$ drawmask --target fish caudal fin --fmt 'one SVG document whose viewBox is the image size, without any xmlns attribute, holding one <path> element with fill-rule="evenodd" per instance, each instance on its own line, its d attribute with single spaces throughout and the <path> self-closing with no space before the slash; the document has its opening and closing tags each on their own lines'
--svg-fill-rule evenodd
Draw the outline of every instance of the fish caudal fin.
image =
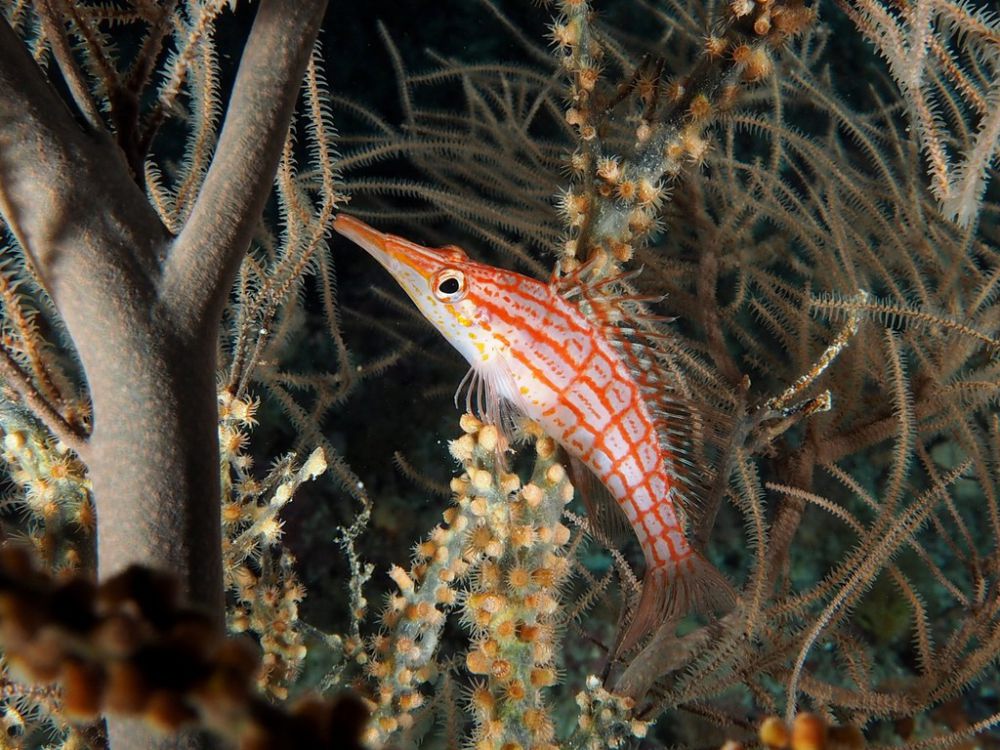
<svg viewBox="0 0 1000 750">
<path fill-rule="evenodd" d="M 633 616 L 619 638 L 614 654 L 619 655 L 628 652 L 647 636 L 666 622 L 676 620 L 692 611 L 702 613 L 727 611 L 735 604 L 736 594 L 732 586 L 722 573 L 701 555 L 695 552 L 680 562 L 648 568 L 643 579 L 640 599 Z"/>
</svg>

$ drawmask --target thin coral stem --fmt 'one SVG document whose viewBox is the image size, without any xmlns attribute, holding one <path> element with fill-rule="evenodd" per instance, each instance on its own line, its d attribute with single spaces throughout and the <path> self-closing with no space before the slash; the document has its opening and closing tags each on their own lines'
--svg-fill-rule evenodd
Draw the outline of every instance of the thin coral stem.
<svg viewBox="0 0 1000 750">
<path fill-rule="evenodd" d="M 54 56 L 73 99 L 82 114 L 93 129 L 97 131 L 103 131 L 105 127 L 98 108 L 85 77 L 74 57 L 67 36 L 60 12 L 64 0 L 39 0 L 38 9 L 45 34 L 49 39 Z"/>
<path fill-rule="evenodd" d="M 0 373 L 6 381 L 24 400 L 28 406 L 53 434 L 66 445 L 80 455 L 85 455 L 87 444 L 87 435 L 69 423 L 56 408 L 41 394 L 27 375 L 6 348 L 0 346 Z"/>
</svg>

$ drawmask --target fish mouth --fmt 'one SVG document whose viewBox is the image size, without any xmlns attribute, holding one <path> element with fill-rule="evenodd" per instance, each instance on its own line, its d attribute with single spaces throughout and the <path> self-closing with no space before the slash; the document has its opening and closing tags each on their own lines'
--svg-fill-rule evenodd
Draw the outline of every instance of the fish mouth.
<svg viewBox="0 0 1000 750">
<path fill-rule="evenodd" d="M 434 251 L 398 236 L 379 231 L 356 217 L 341 213 L 334 219 L 333 226 L 335 231 L 363 248 L 394 276 L 399 278 L 407 267 L 425 279 L 429 279 L 441 266 L 441 260 Z"/>
<path fill-rule="evenodd" d="M 334 230 L 373 254 L 385 252 L 387 234 L 379 231 L 357 218 L 341 213 L 335 219 L 333 225 Z"/>
</svg>

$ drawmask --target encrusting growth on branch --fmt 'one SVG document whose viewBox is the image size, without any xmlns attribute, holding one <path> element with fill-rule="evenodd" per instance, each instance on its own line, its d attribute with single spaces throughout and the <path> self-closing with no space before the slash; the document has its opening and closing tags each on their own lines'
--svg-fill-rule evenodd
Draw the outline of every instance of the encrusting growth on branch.
<svg viewBox="0 0 1000 750">
<path fill-rule="evenodd" d="M 273 698 L 284 701 L 288 696 L 288 686 L 300 670 L 307 652 L 299 616 L 299 604 L 305 595 L 305 589 L 295 573 L 293 556 L 281 543 L 283 523 L 280 514 L 302 484 L 315 479 L 328 470 L 325 452 L 318 447 L 300 465 L 294 453 L 281 457 L 261 479 L 254 474 L 253 460 L 246 448 L 250 432 L 257 423 L 255 416 L 259 402 L 246 397 L 238 398 L 224 389 L 219 396 L 219 430 L 221 462 L 223 575 L 227 590 L 235 597 L 235 603 L 227 609 L 227 623 L 231 633 L 251 632 L 257 636 L 263 653 L 262 666 L 256 677 L 257 687 Z"/>
<path fill-rule="evenodd" d="M 530 482 L 522 486 L 517 476 L 505 472 L 497 460 L 497 427 L 480 424 L 466 416 L 463 425 L 469 434 L 452 445 L 453 452 L 467 468 L 466 475 L 458 480 L 459 503 L 465 498 L 474 517 L 468 545 L 477 562 L 471 572 L 469 588 L 462 600 L 462 622 L 472 635 L 464 665 L 474 677 L 468 698 L 475 726 L 470 740 L 478 750 L 498 750 L 515 747 L 555 750 L 558 746 L 552 712 L 546 701 L 547 690 L 558 682 L 557 631 L 563 626 L 563 588 L 570 571 L 569 546 L 571 532 L 561 521 L 563 508 L 573 497 L 573 488 L 559 459 L 556 444 L 548 437 L 535 434 L 535 463 Z"/>
<path fill-rule="evenodd" d="M 2 454 L 11 482 L 22 492 L 19 503 L 26 518 L 26 539 L 45 567 L 56 573 L 85 573 L 93 569 L 96 519 L 90 484 L 85 467 L 72 452 L 42 429 L 34 416 L 16 402 L 0 398 L 0 422 L 3 426 Z"/>
<path fill-rule="evenodd" d="M 650 722 L 635 717 L 636 701 L 632 698 L 612 693 L 607 690 L 596 676 L 587 676 L 584 689 L 576 695 L 576 702 L 580 712 L 577 721 L 577 729 L 570 744 L 583 750 L 598 750 L 627 747 L 633 738 L 643 739 L 650 728 Z"/>
<path fill-rule="evenodd" d="M 630 260 L 638 246 L 659 228 L 659 207 L 669 190 L 669 184 L 687 168 L 703 164 L 709 144 L 704 131 L 735 106 L 741 89 L 764 82 L 773 72 L 772 52 L 812 24 L 816 13 L 798 0 L 733 0 L 718 22 L 719 32 L 707 37 L 702 56 L 690 73 L 669 83 L 664 81 L 662 64 L 646 57 L 629 80 L 613 91 L 601 75 L 606 52 L 603 40 L 592 23 L 590 1 L 557 2 L 561 14 L 552 27 L 551 36 L 570 82 L 565 119 L 578 136 L 579 150 L 570 158 L 576 184 L 561 196 L 561 208 L 572 231 L 563 248 L 563 271 L 569 271 L 601 250 L 618 263 Z M 601 134 L 613 113 L 633 99 L 636 112 L 633 145 L 627 154 L 613 153 L 614 145 Z"/>
<path fill-rule="evenodd" d="M 184 727 L 204 726 L 239 744 L 240 750 L 272 750 L 277 747 L 356 748 L 366 712 L 353 697 L 328 700 L 306 699 L 284 712 L 257 695 L 253 683 L 261 662 L 250 644 L 221 636 L 207 617 L 178 603 L 176 582 L 167 575 L 134 566 L 97 587 L 80 577 L 58 582 L 33 567 L 29 557 L 22 549 L 0 549 L 0 644 L 13 671 L 32 681 L 59 683 L 63 716 L 74 722 L 91 722 L 103 713 L 140 719 L 160 733 L 173 733 Z"/>
<path fill-rule="evenodd" d="M 407 571 L 397 565 L 389 572 L 399 591 L 390 596 L 382 617 L 383 630 L 373 641 L 367 671 L 378 681 L 367 741 L 375 746 L 412 727 L 414 712 L 426 702 L 420 686 L 439 677 L 436 652 L 447 612 L 458 608 L 471 639 L 464 666 L 474 676 L 468 699 L 475 725 L 473 742 L 477 748 L 554 747 L 554 725 L 544 701 L 544 690 L 556 683 L 556 631 L 560 624 L 560 589 L 570 569 L 565 552 L 571 533 L 560 521 L 563 506 L 572 499 L 573 490 L 557 458 L 555 444 L 548 438 L 537 436 L 535 469 L 528 485 L 502 467 L 498 429 L 466 413 L 460 421 L 464 434 L 450 444 L 451 454 L 463 464 L 464 472 L 450 482 L 455 498 L 443 521 L 416 549 L 415 561 Z"/>
</svg>

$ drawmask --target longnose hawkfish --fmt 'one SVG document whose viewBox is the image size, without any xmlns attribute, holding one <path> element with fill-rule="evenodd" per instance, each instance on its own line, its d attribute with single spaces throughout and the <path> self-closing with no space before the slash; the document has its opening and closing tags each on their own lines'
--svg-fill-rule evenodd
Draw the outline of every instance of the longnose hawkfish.
<svg viewBox="0 0 1000 750">
<path fill-rule="evenodd" d="M 639 604 L 617 647 L 619 653 L 631 648 L 658 625 L 694 609 L 718 608 L 731 598 L 731 588 L 720 573 L 691 546 L 685 534 L 681 507 L 685 466 L 665 405 L 650 358 L 639 356 L 644 348 L 628 338 L 627 304 L 615 304 L 613 277 L 588 285 L 582 272 L 558 276 L 547 284 L 524 275 L 473 261 L 456 245 L 433 249 L 376 230 L 355 218 L 340 213 L 333 225 L 336 231 L 360 245 L 390 272 L 423 314 L 472 365 L 465 383 L 489 421 L 499 421 L 504 402 L 534 421 L 599 480 L 621 510 L 642 546 L 646 567 Z"/>
</svg>

